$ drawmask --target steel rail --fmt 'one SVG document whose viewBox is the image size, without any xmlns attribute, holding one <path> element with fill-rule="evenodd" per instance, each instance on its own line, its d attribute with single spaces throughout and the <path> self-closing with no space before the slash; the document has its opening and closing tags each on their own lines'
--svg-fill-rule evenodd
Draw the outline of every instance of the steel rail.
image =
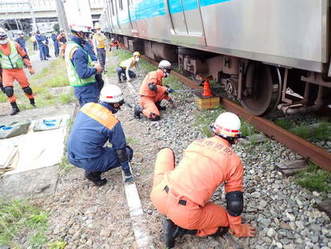
<svg viewBox="0 0 331 249">
<path fill-rule="evenodd" d="M 331 171 L 331 153 L 329 153 L 325 150 L 303 139 L 276 125 L 272 122 L 261 117 L 253 115 L 239 105 L 225 98 L 221 98 L 220 104 L 224 106 L 225 109 L 235 113 L 252 125 L 258 130 L 262 132 L 272 139 L 275 140 L 304 157 L 305 159 L 310 160 L 322 168 L 326 170 Z M 171 74 L 178 78 L 180 81 L 189 87 L 197 89 L 200 88 L 197 83 L 190 79 L 177 72 L 173 71 L 172 70 Z M 142 57 L 147 60 L 156 66 L 158 63 L 145 56 Z"/>
</svg>

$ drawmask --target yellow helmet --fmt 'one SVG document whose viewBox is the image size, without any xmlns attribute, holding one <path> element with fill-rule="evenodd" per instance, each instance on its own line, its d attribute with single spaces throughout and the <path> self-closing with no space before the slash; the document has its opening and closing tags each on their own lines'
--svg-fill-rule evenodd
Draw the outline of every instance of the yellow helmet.
<svg viewBox="0 0 331 249">
<path fill-rule="evenodd" d="M 134 58 L 135 57 L 138 56 L 139 58 L 141 54 L 139 53 L 141 52 L 136 51 L 133 53 Z"/>
</svg>

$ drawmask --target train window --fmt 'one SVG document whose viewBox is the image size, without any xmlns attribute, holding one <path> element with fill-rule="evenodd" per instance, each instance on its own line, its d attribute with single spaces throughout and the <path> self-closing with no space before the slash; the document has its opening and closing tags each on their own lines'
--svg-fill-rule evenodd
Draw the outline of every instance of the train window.
<svg viewBox="0 0 331 249">
<path fill-rule="evenodd" d="M 119 7 L 122 11 L 123 9 L 123 5 L 122 0 L 119 0 Z"/>
</svg>

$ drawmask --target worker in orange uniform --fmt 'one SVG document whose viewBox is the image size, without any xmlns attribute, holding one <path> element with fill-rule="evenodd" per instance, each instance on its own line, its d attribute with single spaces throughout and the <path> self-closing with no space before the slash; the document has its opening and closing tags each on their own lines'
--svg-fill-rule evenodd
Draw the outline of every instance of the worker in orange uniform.
<svg viewBox="0 0 331 249">
<path fill-rule="evenodd" d="M 23 69 L 24 65 L 28 68 L 30 74 L 35 74 L 28 56 L 23 48 L 22 49 L 18 43 L 9 40 L 5 30 L 0 29 L 0 58 L 2 70 L 2 75 L 3 87 L 4 91 L 7 96 L 10 103 L 12 107 L 12 111 L 10 115 L 15 115 L 20 111 L 16 103 L 16 98 L 14 94 L 13 84 L 16 79 L 22 88 L 25 94 L 29 99 L 31 105 L 35 106 L 35 102 L 32 90 L 29 85 L 30 85 L 26 76 Z"/>
<path fill-rule="evenodd" d="M 162 85 L 162 79 L 168 77 L 171 71 L 171 63 L 166 60 L 162 60 L 159 64 L 158 69 L 147 74 L 140 88 L 139 93 L 140 96 L 139 105 L 136 105 L 134 109 L 134 118 L 140 118 L 140 114 L 142 113 L 148 118 L 153 121 L 160 120 L 160 110 L 165 110 L 165 107 L 160 105 L 160 104 L 163 99 L 168 100 L 171 105 L 174 106 L 174 102 L 169 96 L 168 94 L 174 92 L 174 90 L 168 87 Z"/>
<path fill-rule="evenodd" d="M 240 119 L 234 113 L 226 112 L 219 115 L 212 127 L 214 135 L 213 137 L 197 140 L 190 144 L 186 150 L 180 163 L 175 167 L 175 156 L 173 151 L 168 148 L 163 149 L 158 153 L 155 165 L 154 180 L 151 195 L 152 202 L 159 212 L 167 217 L 165 224 L 166 246 L 172 248 L 178 235 L 187 234 L 193 234 L 198 236 L 217 235 L 222 230 L 229 228 L 231 233 L 238 237 L 251 237 L 255 236 L 255 228 L 248 224 L 242 224 L 241 215 L 244 206 L 243 197 L 243 178 L 244 170 L 240 159 L 232 149 L 231 147 L 237 140 L 240 136 Z M 227 208 L 215 204 L 209 200 L 220 184 L 225 184 L 225 188 Z"/>
</svg>

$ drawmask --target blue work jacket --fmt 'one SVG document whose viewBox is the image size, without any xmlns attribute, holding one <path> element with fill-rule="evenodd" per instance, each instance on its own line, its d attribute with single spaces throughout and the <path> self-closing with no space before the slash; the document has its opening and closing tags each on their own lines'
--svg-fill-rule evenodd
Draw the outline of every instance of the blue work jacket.
<svg viewBox="0 0 331 249">
<path fill-rule="evenodd" d="M 111 144 L 114 150 L 123 149 L 126 147 L 126 138 L 120 122 L 112 113 L 113 111 L 112 107 L 107 103 L 86 103 L 81 109 L 77 115 L 68 140 L 67 150 L 70 157 L 77 160 L 86 159 L 90 159 L 99 157 L 104 153 L 105 149 L 104 147 L 107 141 Z"/>
<path fill-rule="evenodd" d="M 80 46 L 74 53 L 71 60 L 72 60 L 74 66 L 77 73 L 80 78 L 85 79 L 90 77 L 95 74 L 97 72 L 95 68 L 89 66 L 88 55 L 89 53 L 90 55 L 90 50 L 85 48 L 86 44 L 86 41 L 78 37 L 73 36 L 70 40 L 76 43 Z"/>
</svg>

